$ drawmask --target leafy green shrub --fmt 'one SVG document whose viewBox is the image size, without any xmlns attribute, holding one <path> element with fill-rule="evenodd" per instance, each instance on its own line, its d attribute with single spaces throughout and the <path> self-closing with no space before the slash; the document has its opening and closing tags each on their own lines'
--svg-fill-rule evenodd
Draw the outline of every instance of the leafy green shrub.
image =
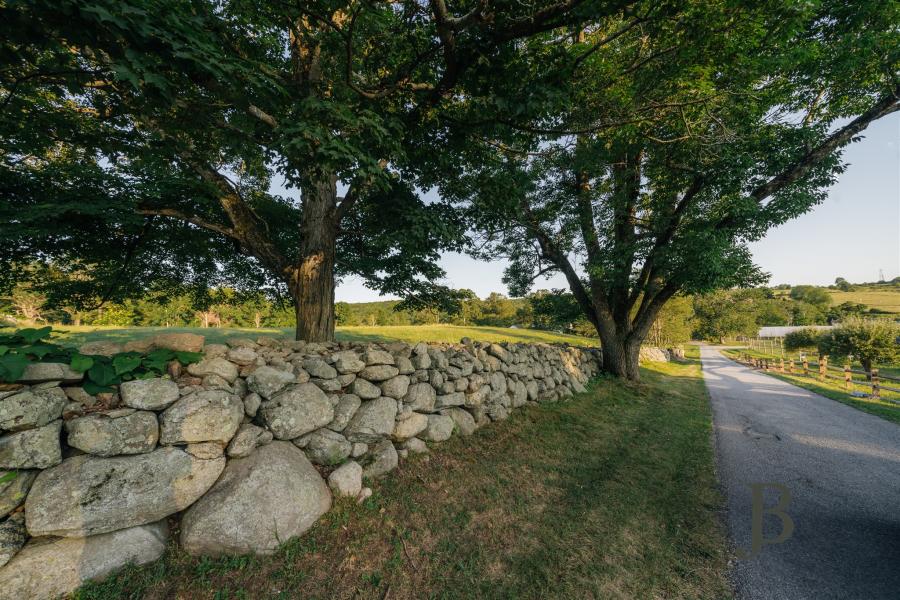
<svg viewBox="0 0 900 600">
<path fill-rule="evenodd" d="M 156 349 L 147 353 L 125 352 L 109 356 L 80 354 L 76 349 L 47 341 L 53 332 L 50 326 L 37 329 L 30 328 L 18 330 L 12 334 L 0 336 L 0 381 L 12 383 L 21 378 L 27 366 L 33 363 L 65 363 L 75 372 L 85 373 L 84 390 L 90 394 L 113 391 L 113 386 L 128 380 L 156 377 L 165 373 L 168 362 L 176 360 L 185 365 L 200 361 L 202 353 L 175 351 L 167 349 Z"/>
<path fill-rule="evenodd" d="M 807 328 L 788 333 L 784 339 L 784 345 L 785 349 L 791 351 L 809 347 L 813 347 L 817 346 L 822 333 L 815 329 Z"/>
<path fill-rule="evenodd" d="M 858 360 L 866 371 L 871 371 L 873 364 L 896 362 L 900 357 L 900 346 L 897 341 L 900 336 L 900 325 L 892 321 L 881 319 L 876 320 L 851 317 L 821 337 L 818 345 L 820 353 L 835 356 L 845 357 L 851 355 Z"/>
</svg>

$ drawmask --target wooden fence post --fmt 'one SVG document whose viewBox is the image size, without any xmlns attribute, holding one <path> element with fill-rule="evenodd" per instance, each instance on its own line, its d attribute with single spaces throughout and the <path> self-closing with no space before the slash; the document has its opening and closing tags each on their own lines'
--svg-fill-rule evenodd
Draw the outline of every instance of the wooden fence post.
<svg viewBox="0 0 900 600">
<path fill-rule="evenodd" d="M 878 369 L 873 367 L 871 373 L 872 381 L 871 379 L 872 387 L 872 398 L 876 399 L 880 399 L 880 389 L 878 375 Z"/>
<path fill-rule="evenodd" d="M 793 358 L 789 358 L 788 363 L 788 372 L 789 374 L 793 374 L 794 370 L 794 360 Z"/>
<path fill-rule="evenodd" d="M 779 368 L 779 372 L 784 373 L 785 373 L 785 362 L 783 356 L 781 359 L 780 357 Z"/>
<path fill-rule="evenodd" d="M 821 381 L 825 381 L 826 367 L 826 360 L 824 356 L 819 356 L 818 365 L 818 369 L 819 375 L 818 379 Z"/>
<path fill-rule="evenodd" d="M 802 358 L 803 371 L 803 375 L 808 377 L 809 373 L 809 370 L 808 357 L 804 354 Z"/>
<path fill-rule="evenodd" d="M 845 389 L 849 391 L 851 388 L 851 382 L 852 378 L 851 373 L 851 366 L 848 361 L 844 366 L 844 373 Z"/>
</svg>

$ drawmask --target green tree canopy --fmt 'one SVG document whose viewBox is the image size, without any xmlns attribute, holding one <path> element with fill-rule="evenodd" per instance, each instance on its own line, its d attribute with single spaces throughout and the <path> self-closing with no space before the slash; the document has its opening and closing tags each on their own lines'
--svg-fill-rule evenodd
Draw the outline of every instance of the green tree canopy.
<svg viewBox="0 0 900 600">
<path fill-rule="evenodd" d="M 767 230 L 806 212 L 821 201 L 843 167 L 839 154 L 872 122 L 899 109 L 897 6 L 887 2 L 806 1 L 772 2 L 703 2 L 639 3 L 589 27 L 560 33 L 555 50 L 565 49 L 569 59 L 563 69 L 548 70 L 538 57 L 523 65 L 524 81 L 531 85 L 529 68 L 542 71 L 558 92 L 536 106 L 515 99 L 533 96 L 514 84 L 492 100 L 493 117 L 481 129 L 484 143 L 470 147 L 463 161 L 442 165 L 441 192 L 467 208 L 483 238 L 477 254 L 488 257 L 505 256 L 512 262 L 505 278 L 513 295 L 523 294 L 541 274 L 562 273 L 584 314 L 601 335 L 606 370 L 636 379 L 638 350 L 660 310 L 673 296 L 760 283 L 767 278 L 753 263 L 746 243 L 761 239 Z M 482 104 L 459 105 L 457 121 L 474 123 Z"/>
</svg>

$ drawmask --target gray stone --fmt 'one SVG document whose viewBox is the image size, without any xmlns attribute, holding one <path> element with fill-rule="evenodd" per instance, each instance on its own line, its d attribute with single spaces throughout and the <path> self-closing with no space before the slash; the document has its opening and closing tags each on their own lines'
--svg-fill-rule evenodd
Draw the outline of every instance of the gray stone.
<svg viewBox="0 0 900 600">
<path fill-rule="evenodd" d="M 393 431 L 397 410 L 397 402 L 390 398 L 382 397 L 371 401 L 363 402 L 344 431 L 344 435 L 351 441 L 373 442 L 381 438 L 389 436 Z"/>
<path fill-rule="evenodd" d="M 15 478 L 0 484 L 0 518 L 4 517 L 15 509 L 24 502 L 30 488 L 38 473 L 36 470 L 21 470 L 16 472 Z M 10 471 L 0 471 L 0 479 L 8 475 Z"/>
<path fill-rule="evenodd" d="M 410 359 L 403 356 L 395 356 L 395 363 L 401 375 L 409 375 L 413 373 L 416 369 Z"/>
<path fill-rule="evenodd" d="M 165 550 L 169 527 L 164 520 L 154 524 L 139 526 L 85 538 L 43 538 L 30 540 L 8 565 L 0 569 L 0 596 L 3 600 L 22 599 L 48 599 L 68 595 L 88 581 L 101 579 L 129 564 L 142 565 L 150 563 L 160 558 Z"/>
<path fill-rule="evenodd" d="M 414 368 L 419 370 L 426 369 L 430 368 L 432 362 L 430 356 L 426 353 L 420 354 L 416 354 L 412 357 L 411 361 Z"/>
<path fill-rule="evenodd" d="M 80 403 L 84 406 L 89 407 L 93 406 L 98 402 L 96 397 L 85 392 L 82 387 L 71 386 L 62 389 L 71 401 Z"/>
<path fill-rule="evenodd" d="M 451 417 L 453 420 L 457 430 L 463 435 L 466 436 L 472 435 L 477 428 L 474 417 L 466 410 L 459 408 L 447 408 L 449 409 L 442 410 L 440 414 Z"/>
<path fill-rule="evenodd" d="M 394 357 L 388 352 L 374 348 L 368 348 L 363 355 L 362 359 L 365 361 L 366 365 L 393 365 L 395 362 Z"/>
<path fill-rule="evenodd" d="M 152 347 L 184 352 L 201 352 L 204 347 L 205 339 L 202 335 L 190 333 L 163 333 L 155 335 L 151 339 Z"/>
<path fill-rule="evenodd" d="M 352 373 L 343 374 L 339 375 L 336 379 L 339 383 L 341 388 L 349 386 L 356 378 L 356 375 Z"/>
<path fill-rule="evenodd" d="M 426 443 L 422 440 L 418 438 L 410 438 L 403 444 L 404 448 L 413 453 L 427 453 L 429 450 Z"/>
<path fill-rule="evenodd" d="M 179 391 L 178 386 L 174 381 L 160 378 L 136 380 L 124 382 L 120 385 L 120 395 L 123 405 L 142 410 L 163 410 L 179 398 Z"/>
<path fill-rule="evenodd" d="M 224 455 L 224 449 L 220 442 L 200 442 L 185 445 L 185 451 L 192 456 L 198 459 L 205 460 L 210 460 L 218 458 Z"/>
<path fill-rule="evenodd" d="M 445 441 L 451 437 L 455 426 L 454 420 L 448 416 L 437 414 L 428 415 L 428 424 L 425 430 L 418 436 L 426 441 L 438 442 Z"/>
<path fill-rule="evenodd" d="M 357 378 L 352 384 L 350 389 L 351 393 L 359 397 L 364 400 L 368 400 L 378 398 L 381 394 L 381 390 L 379 387 L 364 379 Z"/>
<path fill-rule="evenodd" d="M 455 406 L 461 406 L 465 404 L 466 400 L 466 395 L 462 392 L 450 392 L 452 393 L 436 396 L 435 408 L 438 409 Z"/>
<path fill-rule="evenodd" d="M 159 437 L 159 429 L 155 413 L 147 411 L 131 411 L 130 414 L 120 416 L 101 413 L 96 413 L 72 419 L 65 424 L 68 435 L 67 441 L 70 446 L 91 454 L 102 456 L 111 456 L 121 454 L 138 454 L 153 450 Z"/>
<path fill-rule="evenodd" d="M 42 471 L 35 481 L 25 503 L 27 529 L 32 536 L 55 535 L 67 537 L 83 537 L 153 522 L 185 509 L 192 504 L 209 489 L 225 467 L 225 457 L 212 460 L 199 460 L 179 448 L 163 447 L 150 453 L 106 458 L 82 455 L 68 459 L 58 466 Z"/>
<path fill-rule="evenodd" d="M 67 364 L 59 363 L 29 363 L 24 370 L 23 374 L 16 383 L 31 384 L 52 381 L 57 381 L 67 383 L 73 383 L 81 381 L 84 377 L 84 373 L 78 373 L 72 370 Z"/>
<path fill-rule="evenodd" d="M 343 431 L 349 423 L 351 419 L 361 405 L 361 400 L 358 396 L 351 394 L 343 394 L 334 407 L 334 419 L 326 426 L 330 429 L 336 431 Z"/>
<path fill-rule="evenodd" d="M 9 396 L 0 400 L 0 430 L 19 431 L 41 427 L 61 417 L 64 408 L 69 401 L 65 393 L 59 386 L 42 390 L 29 390 Z"/>
<path fill-rule="evenodd" d="M 255 363 L 258 355 L 252 347 L 242 346 L 238 346 L 228 350 L 225 357 L 231 362 L 237 365 L 243 366 L 250 365 Z"/>
<path fill-rule="evenodd" d="M 27 538 L 24 520 L 24 514 L 20 512 L 11 516 L 5 521 L 0 524 L 0 567 L 6 565 L 19 551 L 25 543 Z"/>
<path fill-rule="evenodd" d="M 60 433 L 63 421 L 57 420 L 43 427 L 10 434 L 0 437 L 0 469 L 44 469 L 59 464 L 62 460 L 60 441 Z"/>
<path fill-rule="evenodd" d="M 368 444 L 360 442 L 354 442 L 352 445 L 351 456 L 354 458 L 360 457 L 368 452 Z"/>
<path fill-rule="evenodd" d="M 239 458 L 247 456 L 258 446 L 267 444 L 272 441 L 273 437 L 271 432 L 252 424 L 247 423 L 242 425 L 230 442 L 226 450 L 228 457 L 233 458 Z"/>
<path fill-rule="evenodd" d="M 344 436 L 329 429 L 322 428 L 306 436 L 304 448 L 307 456 L 313 463 L 327 466 L 339 464 L 351 454 L 352 444 Z"/>
<path fill-rule="evenodd" d="M 225 357 L 229 350 L 228 346 L 224 344 L 206 344 L 203 349 L 203 353 L 205 358 Z"/>
<path fill-rule="evenodd" d="M 241 424 L 244 414 L 243 402 L 236 396 L 220 390 L 210 390 L 192 393 L 181 398 L 160 414 L 160 429 L 159 444 L 166 445 L 212 441 L 217 441 L 224 445 L 228 443 Z"/>
<path fill-rule="evenodd" d="M 337 371 L 323 360 L 320 358 L 311 357 L 304 360 L 303 363 L 303 368 L 313 377 L 321 379 L 334 379 L 337 375 Z"/>
<path fill-rule="evenodd" d="M 338 373 L 345 374 L 355 374 L 362 370 L 367 365 L 364 361 L 360 359 L 358 355 L 352 351 L 344 351 L 336 353 L 332 356 L 334 359 L 334 366 Z"/>
<path fill-rule="evenodd" d="M 103 356 L 110 357 L 116 354 L 124 352 L 124 345 L 118 343 L 106 341 L 95 341 L 82 344 L 78 349 L 78 352 L 83 355 L 90 356 Z"/>
<path fill-rule="evenodd" d="M 407 393 L 411 379 L 405 375 L 398 375 L 381 383 L 380 386 L 382 391 L 382 395 L 397 399 L 403 398 Z"/>
<path fill-rule="evenodd" d="M 407 418 L 397 421 L 392 432 L 392 438 L 397 441 L 403 441 L 417 435 L 425 429 L 428 425 L 428 416 L 414 412 L 408 415 Z"/>
<path fill-rule="evenodd" d="M 404 397 L 404 401 L 412 410 L 422 412 L 430 412 L 435 409 L 436 393 L 433 387 L 427 383 L 419 383 L 409 386 L 406 396 Z"/>
<path fill-rule="evenodd" d="M 261 405 L 259 415 L 277 439 L 287 440 L 295 438 L 325 426 L 334 419 L 334 410 L 328 398 L 322 390 L 312 383 L 303 383 L 289 387 Z"/>
<path fill-rule="evenodd" d="M 268 366 L 263 366 L 256 368 L 247 378 L 248 389 L 253 392 L 259 394 L 262 398 L 269 399 L 290 384 L 295 381 L 295 377 L 293 373 Z"/>
<path fill-rule="evenodd" d="M 245 415 L 251 418 L 255 417 L 261 404 L 262 400 L 259 394 L 254 392 L 246 395 L 243 399 L 244 411 Z"/>
<path fill-rule="evenodd" d="M 222 357 L 205 359 L 189 365 L 187 370 L 189 374 L 198 377 L 203 377 L 209 375 L 217 375 L 232 384 L 238 376 L 238 369 L 236 365 L 223 358 Z"/>
<path fill-rule="evenodd" d="M 338 378 L 328 379 L 313 378 L 309 381 L 316 385 L 325 392 L 331 393 L 338 392 L 342 389 L 342 384 Z"/>
<path fill-rule="evenodd" d="M 325 482 L 301 451 L 290 443 L 277 441 L 260 448 L 247 457 L 231 459 L 216 485 L 185 513 L 182 520 L 181 545 L 191 555 L 256 554 L 271 554 L 284 542 L 301 535 L 313 525 L 331 506 L 331 495 Z"/>
<path fill-rule="evenodd" d="M 383 364 L 379 364 L 366 367 L 358 373 L 358 377 L 369 381 L 378 382 L 389 379 L 398 375 L 399 371 L 397 368 L 391 365 Z"/>
<path fill-rule="evenodd" d="M 328 478 L 328 485 L 336 496 L 351 497 L 357 497 L 361 491 L 363 471 L 361 465 L 354 461 L 348 461 L 330 474 Z"/>
<path fill-rule="evenodd" d="M 384 439 L 377 443 L 371 450 L 370 463 L 364 467 L 363 475 L 367 477 L 378 477 L 391 471 L 397 467 L 399 462 L 399 458 L 396 449 L 390 440 Z"/>
<path fill-rule="evenodd" d="M 498 344 L 492 343 L 488 348 L 488 353 L 493 356 L 499 359 L 504 363 L 509 362 L 509 354 L 505 348 Z"/>
</svg>

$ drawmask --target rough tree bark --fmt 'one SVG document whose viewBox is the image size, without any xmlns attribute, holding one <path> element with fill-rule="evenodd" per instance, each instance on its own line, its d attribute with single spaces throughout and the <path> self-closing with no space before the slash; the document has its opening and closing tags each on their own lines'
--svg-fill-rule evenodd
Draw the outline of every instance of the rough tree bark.
<svg viewBox="0 0 900 600">
<path fill-rule="evenodd" d="M 337 201 L 335 176 L 329 176 L 318 180 L 303 188 L 303 212 L 300 225 L 300 245 L 298 261 L 291 271 L 289 287 L 295 307 L 296 319 L 296 339 L 308 341 L 330 341 L 334 339 L 334 273 L 337 227 L 335 211 Z"/>
</svg>

